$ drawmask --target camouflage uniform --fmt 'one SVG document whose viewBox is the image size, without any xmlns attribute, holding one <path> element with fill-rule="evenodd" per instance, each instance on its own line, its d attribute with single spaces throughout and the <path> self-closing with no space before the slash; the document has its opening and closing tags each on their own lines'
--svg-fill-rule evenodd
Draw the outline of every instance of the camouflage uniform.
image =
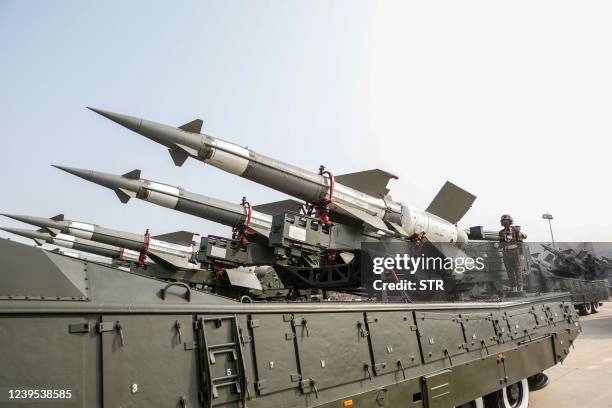
<svg viewBox="0 0 612 408">
<path fill-rule="evenodd" d="M 503 259 L 504 265 L 507 271 L 510 284 L 514 290 L 522 291 L 523 287 L 522 264 L 522 256 L 523 252 L 522 243 L 527 236 L 520 231 L 520 227 L 512 225 L 513 221 L 511 216 L 506 214 L 501 217 L 501 223 L 504 228 L 499 231 L 499 242 L 502 243 L 503 253 Z"/>
</svg>

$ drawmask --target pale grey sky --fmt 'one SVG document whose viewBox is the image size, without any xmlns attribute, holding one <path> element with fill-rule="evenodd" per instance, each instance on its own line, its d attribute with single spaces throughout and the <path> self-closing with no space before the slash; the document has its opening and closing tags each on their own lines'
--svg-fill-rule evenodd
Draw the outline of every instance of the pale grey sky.
<svg viewBox="0 0 612 408">
<path fill-rule="evenodd" d="M 545 210 L 554 214 L 555 239 L 567 241 L 612 241 L 612 219 L 609 188 L 612 76 L 612 11 L 608 2 L 528 1 L 507 4 L 496 2 L 293 1 L 89 2 L 67 1 L 41 2 L 0 0 L 0 112 L 0 181 L 3 212 L 50 216 L 61 212 L 70 218 L 135 232 L 161 233 L 184 229 L 202 233 L 229 234 L 229 228 L 134 200 L 123 206 L 110 191 L 53 169 L 50 164 L 90 168 L 117 174 L 140 167 L 143 177 L 184 187 L 195 192 L 238 202 L 244 194 L 255 204 L 282 199 L 281 194 L 189 159 L 182 168 L 175 167 L 165 149 L 85 109 L 88 105 L 178 125 L 201 116 L 207 133 L 247 146 L 266 155 L 314 170 L 322 163 L 337 174 L 379 167 L 401 176 L 391 184 L 393 198 L 425 207 L 447 178 L 479 196 L 461 226 L 482 225 L 498 229 L 500 214 L 510 212 L 532 240 L 548 240 L 548 226 L 540 217 Z M 23 226 L 6 218 L 0 225 Z"/>
</svg>

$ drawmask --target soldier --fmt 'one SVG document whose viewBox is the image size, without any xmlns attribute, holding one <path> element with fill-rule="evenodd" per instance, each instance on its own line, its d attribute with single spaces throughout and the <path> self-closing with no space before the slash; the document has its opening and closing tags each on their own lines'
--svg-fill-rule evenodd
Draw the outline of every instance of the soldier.
<svg viewBox="0 0 612 408">
<path fill-rule="evenodd" d="M 502 243 L 504 264 L 508 274 L 508 278 L 513 291 L 523 291 L 522 258 L 523 251 L 522 242 L 527 236 L 521 232 L 519 226 L 513 226 L 513 219 L 509 214 L 503 214 L 500 221 L 504 228 L 499 231 L 499 242 Z"/>
</svg>

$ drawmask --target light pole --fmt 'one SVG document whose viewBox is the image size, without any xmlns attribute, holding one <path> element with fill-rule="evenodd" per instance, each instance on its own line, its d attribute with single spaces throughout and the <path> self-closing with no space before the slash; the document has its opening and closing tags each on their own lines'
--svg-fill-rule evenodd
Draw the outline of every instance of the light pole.
<svg viewBox="0 0 612 408">
<path fill-rule="evenodd" d="M 552 214 L 546 213 L 542 215 L 542 217 L 543 219 L 548 220 L 550 232 L 551 236 L 552 246 L 555 247 L 555 243 L 553 234 L 551 221 L 553 218 Z"/>
</svg>

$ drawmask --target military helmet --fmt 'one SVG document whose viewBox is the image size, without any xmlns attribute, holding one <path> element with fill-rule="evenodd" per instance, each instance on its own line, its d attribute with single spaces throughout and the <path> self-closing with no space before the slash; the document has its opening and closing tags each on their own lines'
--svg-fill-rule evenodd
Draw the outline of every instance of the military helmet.
<svg viewBox="0 0 612 408">
<path fill-rule="evenodd" d="M 505 226 L 505 222 L 508 222 L 510 226 L 511 225 L 513 224 L 513 218 L 508 214 L 503 214 L 501 217 L 501 218 L 500 222 L 502 226 Z"/>
</svg>

